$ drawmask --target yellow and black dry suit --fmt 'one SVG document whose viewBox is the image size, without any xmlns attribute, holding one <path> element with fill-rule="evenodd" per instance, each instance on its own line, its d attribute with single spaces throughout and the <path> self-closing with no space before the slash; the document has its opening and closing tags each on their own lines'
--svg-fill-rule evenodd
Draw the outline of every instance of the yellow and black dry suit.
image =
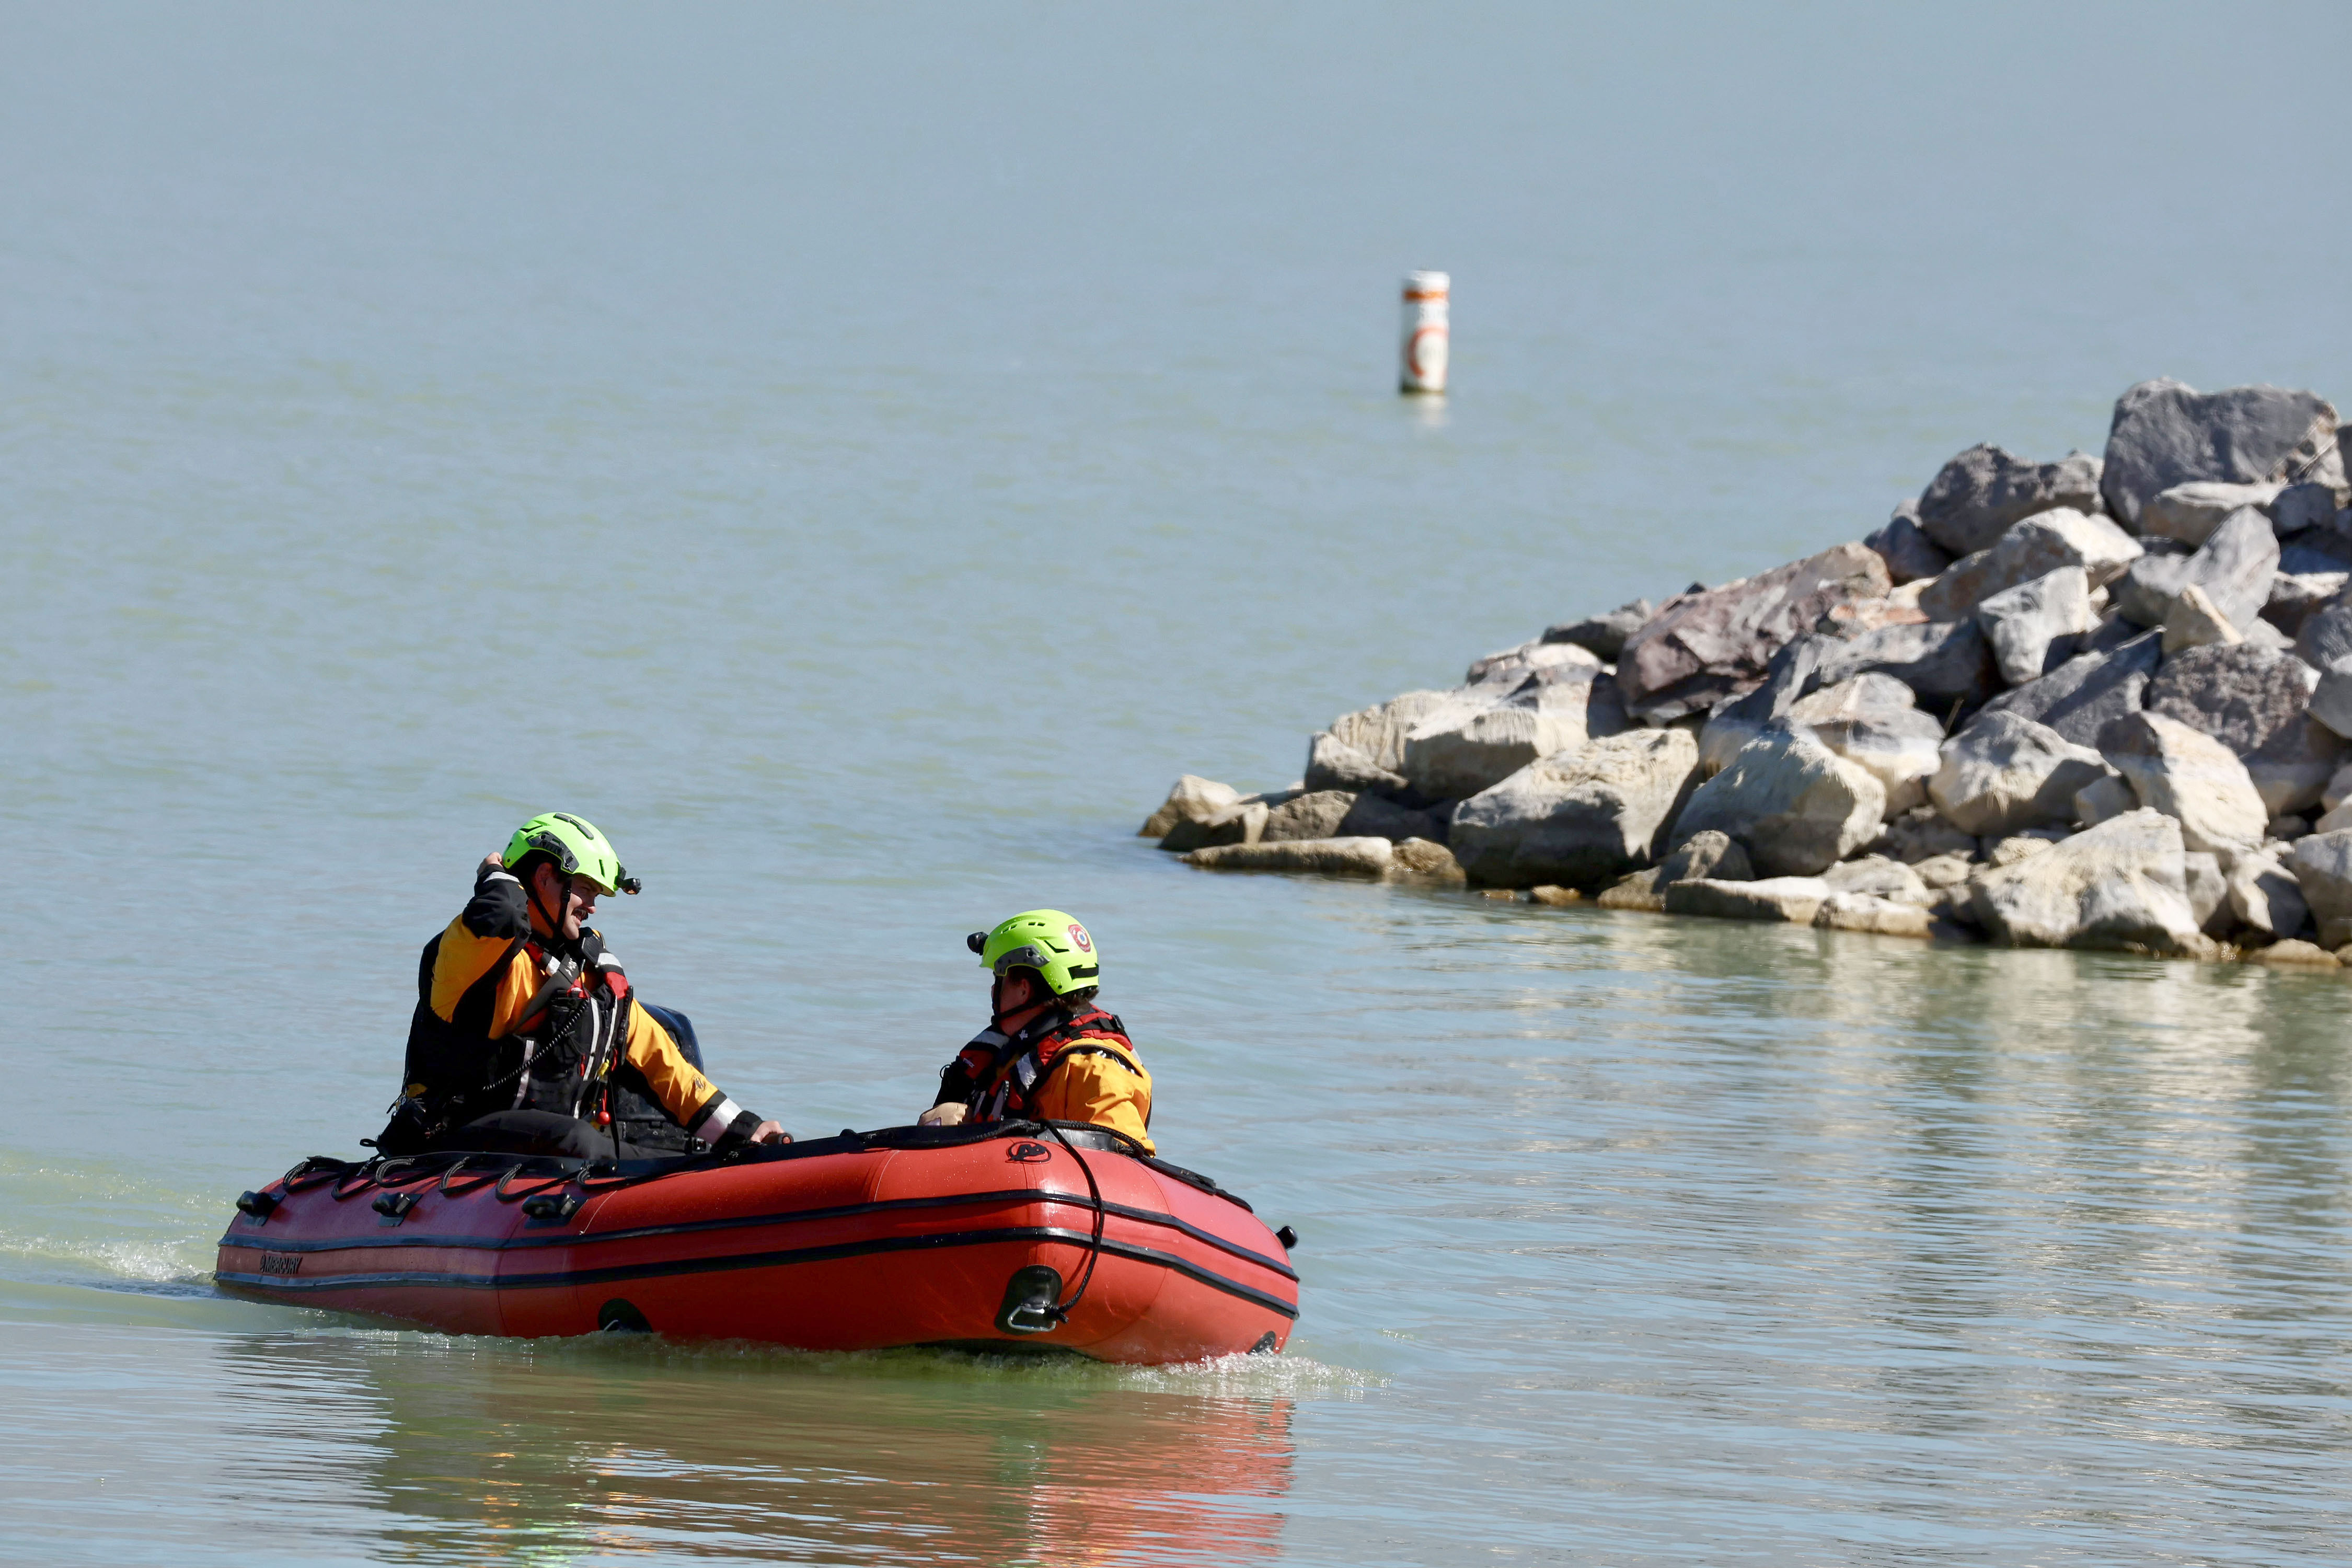
<svg viewBox="0 0 2352 1568">
<path fill-rule="evenodd" d="M 401 1101 L 377 1146 L 389 1154 L 437 1146 L 464 1147 L 457 1131 L 479 1117 L 516 1110 L 549 1111 L 610 1126 L 617 1115 L 631 1144 L 683 1151 L 692 1139 L 713 1146 L 746 1140 L 761 1121 L 714 1087 L 683 1055 L 669 1032 L 636 1003 L 625 973 L 592 929 L 572 943 L 547 936 L 519 879 L 504 870 L 485 869 L 466 909 L 423 949 Z"/>
<path fill-rule="evenodd" d="M 964 1103 L 973 1123 L 1016 1119 L 1083 1121 L 1113 1129 L 1156 1152 L 1148 1130 L 1151 1106 L 1151 1080 L 1118 1018 L 1087 1003 L 1075 1013 L 1054 1007 L 1013 1037 L 992 1027 L 980 1032 L 942 1071 L 938 1103 Z"/>
</svg>

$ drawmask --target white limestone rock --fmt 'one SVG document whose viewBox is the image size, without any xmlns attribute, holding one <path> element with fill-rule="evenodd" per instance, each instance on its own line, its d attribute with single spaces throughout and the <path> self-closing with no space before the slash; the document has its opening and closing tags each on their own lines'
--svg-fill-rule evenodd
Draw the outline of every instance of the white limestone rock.
<svg viewBox="0 0 2352 1568">
<path fill-rule="evenodd" d="M 1243 843 L 1201 848 L 1183 855 L 1185 862 L 1205 869 L 1304 872 L 1337 876 L 1380 878 L 1389 873 L 1395 858 L 1394 847 L 1385 838 L 1356 837 Z"/>
<path fill-rule="evenodd" d="M 1588 719 L 1598 666 L 1558 665 L 1528 670 L 1515 680 L 1507 677 L 1460 688 L 1423 717 L 1405 736 L 1399 771 L 1423 797 L 1432 800 L 1462 800 L 1490 787 L 1533 762 L 1580 744 L 1589 737 Z M 1584 650 L 1564 644 L 1553 646 L 1591 658 Z"/>
<path fill-rule="evenodd" d="M 1785 876 L 1759 880 L 1727 881 L 1700 879 L 1672 883 L 1663 890 L 1666 913 L 1810 925 L 1832 889 L 1817 877 Z"/>
<path fill-rule="evenodd" d="M 2096 629 L 2099 620 L 2091 605 L 2089 574 L 2083 567 L 2070 564 L 1990 595 L 1976 605 L 1975 616 L 1985 633 L 2004 680 L 2013 687 L 2038 679 L 2053 668 L 2053 647 L 2059 654 L 2058 663 L 2072 652 L 2075 637 Z"/>
<path fill-rule="evenodd" d="M 1354 792 L 1402 793 L 1408 785 L 1402 775 L 1379 765 L 1367 752 L 1340 740 L 1328 731 L 1318 731 L 1310 738 L 1308 757 L 1302 782 L 1308 791 L 1340 789 Z"/>
<path fill-rule="evenodd" d="M 2074 818 L 2079 827 L 2089 828 L 2141 807 L 2136 791 L 2117 773 L 2105 773 L 2097 779 L 2077 791 L 2074 798 Z"/>
<path fill-rule="evenodd" d="M 1939 813 L 1961 831 L 1997 837 L 2039 825 L 2072 820 L 2075 795 L 2108 772 L 2097 751 L 2072 743 L 2055 731 L 2013 713 L 1987 711 L 1944 743 L 1938 770 L 1929 782 L 1929 795 Z"/>
<path fill-rule="evenodd" d="M 1685 730 L 1632 731 L 1554 753 L 1462 802 L 1453 812 L 1447 842 L 1471 879 L 1491 887 L 1554 885 L 1597 887 L 1655 858 L 1664 832 L 1689 791 L 1696 769 L 1696 743 Z"/>
<path fill-rule="evenodd" d="M 1565 641 L 1546 641 L 1540 637 L 1474 661 L 1464 677 L 1465 685 L 1518 676 L 1540 669 L 1580 668 L 1598 672 L 1603 661 L 1588 648 Z"/>
<path fill-rule="evenodd" d="M 2242 633 L 2252 629 L 2269 596 L 2280 563 L 2280 547 L 2266 518 L 2255 509 L 2242 508 L 2224 519 L 2201 546 L 2189 555 L 2144 553 L 2111 586 L 2115 604 L 2126 617 L 2145 627 L 2162 627 L 2182 589 L 2193 583 L 2204 590 L 2214 609 Z"/>
<path fill-rule="evenodd" d="M 2185 584 L 2168 610 L 2162 625 L 2161 650 L 2167 657 L 2189 648 L 2210 646 L 2234 646 L 2246 640 L 2198 584 Z"/>
<path fill-rule="evenodd" d="M 1674 825 L 1672 842 L 1677 845 L 1709 828 L 1722 832 L 1742 844 L 1757 869 L 1767 877 L 1811 876 L 1846 858 L 1877 835 L 1884 814 L 1885 789 L 1869 771 L 1832 752 L 1802 727 L 1777 721 L 1738 753 L 1728 767 L 1699 786 Z"/>
<path fill-rule="evenodd" d="M 1339 716 L 1327 731 L 1340 742 L 1367 755 L 1377 768 L 1393 774 L 1401 774 L 1406 736 L 1423 718 L 1448 700 L 1450 693 L 1428 690 L 1409 691 L 1384 702 Z"/>
<path fill-rule="evenodd" d="M 1824 871 L 1822 878 L 1834 892 L 1868 895 L 1881 900 L 1924 908 L 1932 901 L 1930 890 L 1911 866 L 1891 858 L 1874 855 L 1842 863 Z"/>
<path fill-rule="evenodd" d="M 1180 778 L 1163 803 L 1139 829 L 1139 837 L 1163 838 L 1180 821 L 1203 822 L 1241 800 L 1241 792 L 1230 785 L 1189 773 Z"/>
<path fill-rule="evenodd" d="M 2070 565 L 2084 569 L 2090 587 L 2097 587 L 2119 577 L 2143 554 L 2144 546 L 2107 519 L 2061 507 L 2032 517 L 2015 525 L 1991 547 L 1963 558 L 1920 592 L 1918 606 L 1933 622 L 1966 618 L 1989 596 Z"/>
<path fill-rule="evenodd" d="M 2228 747 L 2181 722 L 2156 713 L 2141 712 L 2115 721 L 2100 736 L 2100 752 L 2132 786 L 2142 805 L 2178 820 L 2188 850 L 2234 853 L 2260 846 L 2270 816 L 2242 761 Z"/>
<path fill-rule="evenodd" d="M 1891 818 L 1925 802 L 1927 781 L 1938 767 L 1943 731 L 1940 722 L 1915 707 L 1911 689 L 1891 676 L 1871 671 L 1815 691 L 1790 704 L 1787 718 L 1804 726 L 1832 753 L 1864 769 L 1879 780 L 1885 793 L 1885 814 Z"/>
<path fill-rule="evenodd" d="M 1971 880 L 1971 905 L 1980 925 L 1996 941 L 2017 946 L 2131 949 L 2157 953 L 2200 955 L 2211 952 L 2189 900 L 2179 824 L 2159 813 L 2143 808 L 2066 839 L 2045 853 L 1983 873 Z"/>
<path fill-rule="evenodd" d="M 1817 928 L 1916 938 L 1928 937 L 1935 919 L 1927 905 L 1890 900 L 1863 892 L 1832 890 L 1819 905 L 1811 923 Z"/>
<path fill-rule="evenodd" d="M 2224 871 L 2226 896 L 2231 911 L 2241 924 L 2266 939 L 2282 940 L 2294 936 L 2309 919 L 2309 910 L 2299 883 L 2276 856 L 2264 850 L 2234 857 Z"/>
<path fill-rule="evenodd" d="M 2143 537 L 2167 537 L 2194 546 L 2201 545 L 2231 513 L 2247 506 L 2267 512 L 2284 486 L 2277 482 L 2244 484 L 2209 480 L 2191 480 L 2168 488 L 2150 499 L 2141 512 L 2139 531 Z"/>
</svg>

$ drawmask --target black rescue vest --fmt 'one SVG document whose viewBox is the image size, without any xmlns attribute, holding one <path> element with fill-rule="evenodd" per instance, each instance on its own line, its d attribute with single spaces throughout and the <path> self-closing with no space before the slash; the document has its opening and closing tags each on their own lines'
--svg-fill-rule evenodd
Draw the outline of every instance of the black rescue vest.
<svg viewBox="0 0 2352 1568">
<path fill-rule="evenodd" d="M 624 972 L 603 952 L 601 941 L 589 931 L 574 955 L 551 954 L 534 939 L 520 939 L 462 994 L 450 1020 L 442 1020 L 429 1005 L 439 935 L 424 946 L 404 1068 L 404 1089 L 376 1146 L 389 1155 L 417 1152 L 479 1117 L 507 1110 L 535 1110 L 592 1119 L 604 1127 L 621 1122 L 620 1136 L 632 1144 L 682 1150 L 699 1146 L 668 1114 L 625 1056 L 635 996 Z M 530 959 L 541 982 L 513 1033 L 493 1040 L 489 1032 L 498 988 L 518 952 Z"/>
</svg>

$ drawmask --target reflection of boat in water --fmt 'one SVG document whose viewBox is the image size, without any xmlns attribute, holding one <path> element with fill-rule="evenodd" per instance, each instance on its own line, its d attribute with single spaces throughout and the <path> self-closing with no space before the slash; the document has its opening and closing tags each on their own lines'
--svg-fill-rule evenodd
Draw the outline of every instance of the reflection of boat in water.
<svg viewBox="0 0 2352 1568">
<path fill-rule="evenodd" d="M 1015 1122 L 973 1128 L 902 1129 L 673 1160 L 594 1163 L 514 1154 L 443 1153 L 352 1163 L 313 1159 L 245 1198 L 219 1245 L 216 1280 L 238 1294 L 394 1317 L 456 1332 L 538 1336 L 646 1328 L 677 1336 L 752 1339 L 817 1350 L 866 1350 L 920 1344 L 1056 1347 L 1109 1362 L 1156 1363 L 1282 1347 L 1297 1315 L 1297 1278 L 1286 1259 L 1290 1236 L 1275 1237 L 1239 1198 L 1096 1127 Z"/>
<path fill-rule="evenodd" d="M 294 1333 L 222 1342 L 226 1387 L 245 1429 L 258 1435 L 323 1425 L 305 1444 L 255 1443 L 224 1458 L 226 1485 L 283 1496 L 290 1485 L 327 1489 L 370 1516 L 353 1522 L 351 1554 L 401 1563 L 691 1561 L 706 1563 L 1229 1564 L 1270 1563 L 1279 1556 L 1295 1451 L 1286 1361 L 1241 1362 L 1217 1372 L 1129 1373 L 1064 1360 L 999 1363 L 917 1352 L 848 1358 L 615 1337 L 554 1344 Z"/>
</svg>

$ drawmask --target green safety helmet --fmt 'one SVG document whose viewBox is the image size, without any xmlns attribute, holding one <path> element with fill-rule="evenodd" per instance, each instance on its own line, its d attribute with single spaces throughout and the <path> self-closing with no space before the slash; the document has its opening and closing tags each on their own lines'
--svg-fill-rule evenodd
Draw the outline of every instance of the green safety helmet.
<svg viewBox="0 0 2352 1568">
<path fill-rule="evenodd" d="M 970 949 L 980 955 L 981 965 L 999 976 L 1016 967 L 1036 970 L 1054 994 L 1061 996 L 1098 984 L 1099 957 L 1088 931 L 1067 913 L 1053 910 L 1034 910 L 1013 915 L 987 932 L 974 932 L 966 939 Z"/>
<path fill-rule="evenodd" d="M 638 893 L 642 883 L 626 874 L 610 843 L 599 830 L 583 818 L 558 811 L 536 816 L 515 831 L 500 859 L 509 871 L 534 851 L 548 857 L 563 876 L 586 875 L 606 893 Z"/>
</svg>

